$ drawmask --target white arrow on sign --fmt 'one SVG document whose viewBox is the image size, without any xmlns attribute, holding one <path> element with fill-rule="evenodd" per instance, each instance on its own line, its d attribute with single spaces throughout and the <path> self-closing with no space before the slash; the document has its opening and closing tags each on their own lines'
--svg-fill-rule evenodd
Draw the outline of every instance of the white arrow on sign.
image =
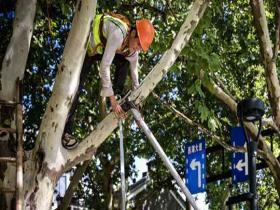
<svg viewBox="0 0 280 210">
<path fill-rule="evenodd" d="M 201 187 L 202 183 L 201 182 L 201 165 L 200 161 L 196 161 L 196 159 L 193 159 L 191 162 L 190 167 L 192 170 L 196 170 L 196 166 L 198 169 L 197 169 L 198 171 L 198 187 Z"/>
<path fill-rule="evenodd" d="M 245 175 L 248 175 L 248 153 L 245 153 L 245 159 L 244 163 L 242 159 L 240 159 L 236 165 L 236 169 L 240 171 L 243 171 L 243 166 L 245 169 Z"/>
</svg>

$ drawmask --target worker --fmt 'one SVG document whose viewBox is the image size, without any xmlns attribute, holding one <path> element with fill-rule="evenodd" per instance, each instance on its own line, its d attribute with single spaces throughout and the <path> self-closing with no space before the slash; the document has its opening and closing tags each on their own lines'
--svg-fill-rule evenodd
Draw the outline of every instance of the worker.
<svg viewBox="0 0 280 210">
<path fill-rule="evenodd" d="M 89 37 L 87 53 L 81 73 L 79 87 L 76 96 L 75 96 L 68 116 L 68 120 L 65 127 L 64 135 L 62 139 L 62 145 L 68 149 L 74 149 L 77 145 L 77 140 L 71 134 L 74 113 L 78 102 L 78 97 L 87 74 L 93 62 L 97 60 L 101 60 L 99 73 L 101 78 L 101 83 L 102 85 L 100 95 L 105 98 L 109 97 L 112 110 L 119 119 L 124 118 L 127 116 L 117 101 L 116 95 L 124 96 L 124 85 L 130 67 L 130 74 L 132 82 L 132 90 L 139 88 L 138 73 L 138 55 L 141 50 L 147 52 L 154 38 L 155 31 L 153 25 L 149 20 L 145 19 L 136 20 L 135 27 L 133 27 L 127 17 L 121 14 L 109 13 L 110 14 L 96 15 L 94 20 L 92 29 Z M 111 82 L 110 69 L 112 62 L 116 66 L 115 70 L 113 83 Z"/>
</svg>

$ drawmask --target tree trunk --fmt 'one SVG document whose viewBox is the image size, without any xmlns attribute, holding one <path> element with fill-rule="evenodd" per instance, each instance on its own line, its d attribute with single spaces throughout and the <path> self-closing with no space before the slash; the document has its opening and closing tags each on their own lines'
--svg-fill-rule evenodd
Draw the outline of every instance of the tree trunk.
<svg viewBox="0 0 280 210">
<path fill-rule="evenodd" d="M 274 57 L 273 49 L 272 46 L 269 34 L 268 25 L 266 18 L 265 10 L 263 0 L 250 0 L 250 4 L 251 4 L 254 21 L 254 23 L 259 41 L 261 52 L 262 61 L 264 66 L 266 80 L 268 92 L 269 101 L 272 109 L 275 122 L 278 128 L 280 129 L 280 88 L 278 76 L 277 72 L 276 63 L 277 57 Z"/>
<path fill-rule="evenodd" d="M 18 0 L 16 4 L 16 15 L 13 24 L 13 33 L 10 42 L 6 51 L 4 59 L 2 65 L 0 80 L 0 99 L 2 100 L 15 101 L 16 89 L 16 82 L 17 78 L 22 79 L 24 74 L 25 69 L 28 55 L 30 46 L 30 43 L 33 31 L 33 25 L 36 9 L 36 0 Z"/>
<path fill-rule="evenodd" d="M 30 46 L 31 39 L 33 31 L 33 25 L 36 9 L 36 0 L 18 0 L 16 4 L 15 17 L 13 24 L 13 33 L 4 57 L 0 74 L 0 100 L 11 101 L 16 101 L 16 82 L 18 78 L 22 79 L 24 74 L 26 64 Z M 0 188 L 15 188 L 16 184 L 16 169 L 14 163 L 0 163 Z M 15 156 L 14 152 L 16 147 L 15 136 L 7 133 L 7 139 L 3 138 L 0 139 L 0 156 L 8 157 L 11 156 Z M 1 125 L 9 126 L 15 129 L 15 109 L 8 109 L 3 106 L 1 108 Z M 12 201 L 16 193 L 6 193 L 1 195 L 0 196 L 0 200 L 3 202 L 1 207 L 8 209 L 14 208 L 15 201 Z M 4 124 L 5 121 L 10 121 L 9 125 Z"/>
<path fill-rule="evenodd" d="M 108 210 L 112 210 L 112 200 L 113 196 L 112 177 L 113 165 L 109 162 L 111 161 L 105 160 L 105 162 L 103 162 L 104 169 L 103 184 L 103 190 L 105 197 L 105 202 L 107 209 Z"/>
<path fill-rule="evenodd" d="M 63 173 L 68 151 L 63 148 L 61 144 L 61 140 L 68 112 L 71 106 L 73 98 L 77 89 L 82 64 L 85 56 L 88 36 L 95 11 L 96 4 L 96 0 L 78 0 L 71 30 L 67 39 L 61 63 L 58 70 L 52 95 L 47 106 L 46 112 L 43 117 L 35 147 L 32 152 L 31 159 L 36 161 L 37 169 L 29 176 L 35 176 L 33 180 L 33 185 L 32 189 L 26 189 L 26 192 L 29 196 L 25 198 L 30 209 L 49 209 L 51 206 L 54 188 L 58 179 Z"/>
</svg>

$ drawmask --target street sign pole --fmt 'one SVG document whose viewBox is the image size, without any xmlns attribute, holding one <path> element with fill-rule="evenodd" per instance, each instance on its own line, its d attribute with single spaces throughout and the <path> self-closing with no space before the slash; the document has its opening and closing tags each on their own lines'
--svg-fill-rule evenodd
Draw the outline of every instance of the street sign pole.
<svg viewBox="0 0 280 210">
<path fill-rule="evenodd" d="M 170 172 L 175 180 L 177 181 L 177 183 L 180 187 L 185 195 L 187 199 L 190 203 L 193 206 L 194 210 L 199 210 L 198 206 L 196 205 L 195 201 L 192 196 L 189 190 L 188 189 L 172 164 L 156 139 L 151 131 L 147 125 L 144 121 L 139 112 L 139 111 L 134 108 L 131 109 L 131 110 L 134 117 L 139 127 L 141 127 L 144 132 L 148 138 L 150 142 L 156 151 L 159 155 L 163 162 Z"/>
</svg>

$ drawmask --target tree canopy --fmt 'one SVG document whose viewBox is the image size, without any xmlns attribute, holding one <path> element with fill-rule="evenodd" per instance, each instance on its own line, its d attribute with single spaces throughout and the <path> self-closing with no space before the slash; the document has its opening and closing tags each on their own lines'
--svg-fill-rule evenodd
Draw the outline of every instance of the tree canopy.
<svg viewBox="0 0 280 210">
<path fill-rule="evenodd" d="M 230 157 L 232 150 L 228 144 L 230 127 L 239 125 L 236 113 L 236 103 L 244 98 L 257 97 L 264 101 L 266 106 L 264 129 L 272 127 L 278 133 L 272 137 L 274 150 L 271 154 L 276 159 L 279 155 L 279 129 L 277 101 L 277 90 L 268 74 L 273 71 L 271 66 L 274 61 L 277 82 L 280 62 L 278 57 L 280 14 L 280 1 L 254 1 L 245 0 L 228 1 L 214 0 L 210 4 L 188 43 L 179 55 L 171 69 L 142 105 L 141 113 L 181 176 L 184 177 L 185 171 L 184 167 L 185 163 L 184 144 L 199 138 L 205 137 L 207 147 L 219 144 L 224 145 L 226 150 L 226 169 L 230 170 Z M 24 112 L 24 146 L 27 151 L 34 148 L 41 122 L 52 92 L 68 34 L 72 27 L 71 23 L 75 12 L 76 1 L 55 0 L 38 0 L 31 44 L 24 76 L 23 98 Z M 111 1 L 98 1 L 96 13 L 115 12 L 125 14 L 134 24 L 136 19 L 144 18 L 151 19 L 156 29 L 156 37 L 148 52 L 140 55 L 139 77 L 142 82 L 170 47 L 188 14 L 193 1 L 180 1 L 159 0 Z M 80 182 L 75 198 L 84 198 L 87 207 L 94 209 L 109 209 L 120 184 L 118 134 L 116 130 L 99 148 Z M 150 199 L 156 199 L 161 188 L 175 189 L 172 178 L 151 146 L 144 135 L 129 116 L 125 124 L 125 132 L 126 178 L 136 178 L 135 157 L 146 158 L 150 163 L 150 175 L 153 182 L 150 186 Z M 86 84 L 79 99 L 79 104 L 75 114 L 74 134 L 80 141 L 94 130 L 100 121 L 99 98 L 100 83 L 97 63 L 88 72 Z M 280 177 L 276 180 L 279 161 L 274 166 L 258 171 L 257 177 L 260 209 L 279 209 Z M 13 30 L 12 24 L 15 17 L 15 1 L 0 1 L 0 60 L 3 61 Z M 232 186 L 230 179 L 207 184 L 207 199 L 210 209 L 221 209 L 226 198 L 222 196 L 228 192 L 232 195 L 246 191 L 246 184 Z M 267 40 L 262 39 L 260 31 L 266 31 L 257 23 L 260 14 L 254 6 L 254 2 L 263 3 L 269 36 L 271 41 L 270 45 L 266 45 Z M 222 172 L 222 161 L 219 155 L 210 155 L 207 159 L 207 177 Z M 261 137 L 266 146 L 261 143 L 259 149 L 264 151 L 271 146 L 269 137 Z M 259 152 L 259 158 L 268 160 L 270 155 Z M 266 49 L 270 47 L 274 57 L 269 60 Z M 130 86 L 128 80 L 127 91 Z M 248 129 L 254 137 L 253 131 Z"/>
</svg>

